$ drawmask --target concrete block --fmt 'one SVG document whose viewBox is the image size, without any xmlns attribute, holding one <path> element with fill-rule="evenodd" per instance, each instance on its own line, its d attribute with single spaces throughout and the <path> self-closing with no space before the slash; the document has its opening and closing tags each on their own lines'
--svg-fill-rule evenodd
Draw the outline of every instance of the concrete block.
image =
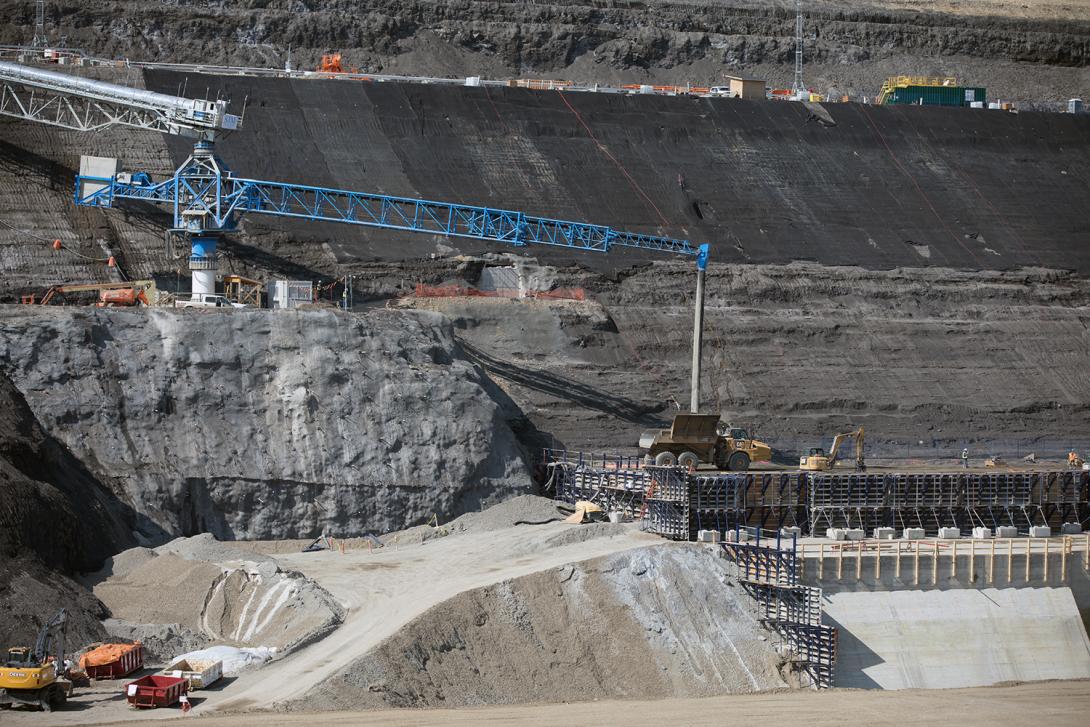
<svg viewBox="0 0 1090 727">
<path fill-rule="evenodd" d="M 1018 529 L 1014 526 L 998 526 L 995 533 L 997 538 L 1013 538 L 1018 536 Z"/>
<path fill-rule="evenodd" d="M 802 534 L 801 528 L 796 526 L 790 527 L 783 527 L 780 531 L 782 538 L 790 539 L 791 537 L 801 538 Z"/>
<path fill-rule="evenodd" d="M 828 528 L 826 531 L 826 538 L 831 540 L 838 541 L 846 540 L 846 533 L 845 529 L 839 528 Z"/>
<path fill-rule="evenodd" d="M 943 539 L 956 539 L 961 537 L 960 529 L 953 527 L 938 528 L 938 538 Z"/>
<path fill-rule="evenodd" d="M 888 527 L 876 527 L 873 531 L 873 538 L 881 540 L 893 540 L 895 537 L 895 529 Z"/>
<path fill-rule="evenodd" d="M 974 527 L 972 533 L 972 539 L 990 539 L 992 536 L 992 532 L 990 528 L 984 527 Z"/>
<path fill-rule="evenodd" d="M 1080 534 L 1083 532 L 1080 523 L 1063 523 L 1060 531 L 1062 535 L 1069 535 Z"/>
<path fill-rule="evenodd" d="M 720 533 L 716 530 L 699 530 L 697 534 L 697 542 L 708 543 L 718 543 L 720 540 Z"/>
<path fill-rule="evenodd" d="M 1029 536 L 1036 538 L 1046 538 L 1051 536 L 1051 528 L 1047 526 L 1031 526 L 1029 530 Z"/>
<path fill-rule="evenodd" d="M 925 530 L 921 528 L 904 528 L 902 535 L 902 539 L 913 540 L 923 539 L 925 536 Z"/>
<path fill-rule="evenodd" d="M 749 533 L 745 530 L 738 531 L 732 530 L 727 530 L 725 536 L 725 541 L 729 543 L 739 542 L 740 543 L 748 542 L 750 538 Z"/>
<path fill-rule="evenodd" d="M 852 528 L 844 531 L 846 540 L 863 540 L 865 537 L 865 531 L 861 528 Z"/>
</svg>

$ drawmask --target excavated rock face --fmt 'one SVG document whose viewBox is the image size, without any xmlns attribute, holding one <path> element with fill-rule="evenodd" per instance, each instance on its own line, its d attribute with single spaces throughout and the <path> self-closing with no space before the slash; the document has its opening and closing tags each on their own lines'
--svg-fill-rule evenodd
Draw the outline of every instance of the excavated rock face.
<svg viewBox="0 0 1090 727">
<path fill-rule="evenodd" d="M 723 564 L 710 549 L 691 546 L 652 546 L 525 576 L 461 594 L 427 611 L 352 665 L 291 706 L 304 710 L 388 707 L 434 707 L 549 701 L 560 695 L 565 699 L 697 697 L 728 693 L 754 692 L 787 687 L 780 671 L 782 661 L 750 611 L 746 595 L 727 578 Z"/>
<path fill-rule="evenodd" d="M 973 272 L 934 267 L 881 271 L 798 263 L 780 266 L 713 264 L 707 272 L 701 406 L 771 442 L 788 463 L 812 446 L 828 445 L 832 434 L 865 426 L 868 456 L 929 459 L 954 456 L 968 445 L 975 456 L 999 453 L 1011 459 L 1031 453 L 1063 458 L 1068 450 L 1090 448 L 1090 435 L 1076 424 L 1090 412 L 1088 345 L 1090 281 L 1068 271 L 1029 269 L 1007 272 Z M 435 298 L 409 302 L 450 316 L 465 351 L 502 386 L 558 448 L 613 452 L 635 447 L 641 430 L 668 425 L 678 407 L 689 401 L 694 273 L 690 264 L 670 262 L 630 271 L 618 279 L 560 270 L 557 284 L 594 290 L 594 302 Z"/>
<path fill-rule="evenodd" d="M 145 538 L 211 532 L 221 539 L 305 537 L 391 530 L 424 521 L 434 513 L 450 517 L 529 488 L 529 479 L 512 426 L 522 415 L 509 399 L 460 354 L 443 319 L 437 315 L 380 310 L 364 315 L 343 315 L 327 311 L 207 311 L 8 308 L 0 318 L 0 360 L 9 362 L 10 375 L 47 428 L 93 470 L 113 476 L 124 488 L 140 518 L 140 528 Z"/>
<path fill-rule="evenodd" d="M 506 1 L 371 0 L 363 8 L 353 0 L 186 3 L 149 3 L 132 0 L 90 0 L 56 11 L 47 6 L 47 26 L 71 45 L 109 56 L 165 61 L 282 67 L 289 47 L 296 68 L 312 68 L 330 47 L 343 50 L 345 68 L 424 75 L 526 76 L 542 73 L 583 81 L 656 77 L 670 83 L 708 85 L 720 81 L 722 72 L 760 67 L 785 82 L 790 76 L 794 55 L 795 17 L 790 5 L 752 0 L 703 0 L 668 2 L 601 2 L 588 0 Z M 812 64 L 820 64 L 828 82 L 844 85 L 868 76 L 869 93 L 875 94 L 883 73 L 961 73 L 975 68 L 973 61 L 1002 59 L 1006 62 L 992 78 L 1039 100 L 1050 70 L 1085 66 L 1090 56 L 1090 31 L 1084 3 L 953 3 L 832 0 L 806 3 L 805 48 L 809 82 L 816 80 Z M 33 4 L 8 0 L 1 4 L 9 21 L 0 35 L 4 43 L 27 42 L 33 34 Z M 1079 84 L 1076 71 L 1065 77 Z M 1011 61 L 1027 62 L 1019 69 Z"/>
<path fill-rule="evenodd" d="M 131 513 L 113 490 L 114 483 L 97 479 L 64 446 L 42 428 L 21 393 L 0 370 L 0 612 L 7 616 L 0 621 L 0 645 L 33 644 L 38 629 L 61 608 L 67 609 L 69 642 L 78 646 L 106 636 L 98 621 L 108 613 L 102 604 L 68 577 L 77 571 L 97 568 L 105 557 L 132 544 Z"/>
</svg>

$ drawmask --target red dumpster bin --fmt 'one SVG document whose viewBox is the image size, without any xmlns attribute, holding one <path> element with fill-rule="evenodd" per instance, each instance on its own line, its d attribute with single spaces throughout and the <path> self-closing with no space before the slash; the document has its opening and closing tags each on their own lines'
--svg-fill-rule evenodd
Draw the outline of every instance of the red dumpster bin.
<svg viewBox="0 0 1090 727">
<path fill-rule="evenodd" d="M 188 680 L 181 677 L 158 675 L 149 675 L 140 678 L 126 685 L 126 698 L 130 705 L 137 708 L 169 707 L 178 702 L 182 696 L 188 693 Z"/>
<path fill-rule="evenodd" d="M 103 645 L 87 653 L 80 658 L 80 666 L 91 679 L 120 679 L 130 674 L 143 666 L 144 658 L 143 649 L 139 641 L 133 644 L 109 644 Z"/>
</svg>

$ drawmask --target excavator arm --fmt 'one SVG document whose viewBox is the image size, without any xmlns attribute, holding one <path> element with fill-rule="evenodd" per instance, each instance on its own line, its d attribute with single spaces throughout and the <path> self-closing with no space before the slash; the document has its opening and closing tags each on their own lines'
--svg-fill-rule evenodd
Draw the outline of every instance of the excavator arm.
<svg viewBox="0 0 1090 727">
<path fill-rule="evenodd" d="M 39 631 L 34 650 L 34 658 L 38 664 L 44 664 L 49 656 L 54 656 L 58 675 L 63 671 L 66 632 L 67 612 L 63 608 Z"/>
<path fill-rule="evenodd" d="M 860 428 L 852 432 L 837 434 L 834 439 L 828 454 L 828 467 L 833 467 L 838 459 L 840 449 L 844 442 L 850 439 L 854 440 L 856 465 L 857 469 L 861 470 L 865 470 L 864 447 L 864 427 Z"/>
</svg>

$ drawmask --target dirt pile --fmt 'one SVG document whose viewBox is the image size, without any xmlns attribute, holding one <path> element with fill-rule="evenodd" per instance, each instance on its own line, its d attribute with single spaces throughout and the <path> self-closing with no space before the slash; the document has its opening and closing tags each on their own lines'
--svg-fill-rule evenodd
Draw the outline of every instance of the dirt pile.
<svg viewBox="0 0 1090 727">
<path fill-rule="evenodd" d="M 477 368 L 459 355 L 448 323 L 434 314 L 380 310 L 355 316 L 319 311 L 280 312 L 256 310 L 217 312 L 12 307 L 0 310 L 0 359 L 11 361 L 14 379 L 45 424 L 91 469 L 113 476 L 123 485 L 149 537 L 209 532 L 221 539 L 316 537 L 385 532 L 428 520 L 435 513 L 445 520 L 532 487 L 515 431 L 523 414 Z"/>
<path fill-rule="evenodd" d="M 324 589 L 299 574 L 282 570 L 270 556 L 234 549 L 207 535 L 178 539 L 152 550 L 125 551 L 109 563 L 94 586 L 94 594 L 106 604 L 118 622 L 106 625 L 116 635 L 150 636 L 155 651 L 164 658 L 212 643 L 234 646 L 263 646 L 285 653 L 324 636 L 340 623 L 345 612 Z"/>
<path fill-rule="evenodd" d="M 346 65 L 363 71 L 445 76 L 560 77 L 589 82 L 653 80 L 706 86 L 720 81 L 723 71 L 748 75 L 759 67 L 781 86 L 790 80 L 794 53 L 794 7 L 747 0 L 656 3 L 555 0 L 551 2 L 440 2 L 436 0 L 378 0 L 361 13 L 357 2 L 338 0 L 317 4 L 275 0 L 259 3 L 151 4 L 130 0 L 95 0 L 47 12 L 47 28 L 72 46 L 108 56 L 165 61 L 280 67 L 290 58 L 295 67 L 315 68 L 320 55 L 332 48 L 343 50 Z M 1024 93 L 1038 99 L 1058 75 L 1085 90 L 1086 78 L 1078 73 L 1090 59 L 1090 30 L 1086 3 L 958 3 L 840 2 L 806 3 L 806 56 L 809 82 L 824 93 L 829 88 L 877 93 L 882 72 L 959 74 L 981 68 L 974 62 L 1004 60 L 987 84 L 1006 97 Z M 28 42 L 33 34 L 33 6 L 8 0 L 0 6 L 10 21 L 0 33 L 0 43 Z"/>
<path fill-rule="evenodd" d="M 558 510 L 555 502 L 546 498 L 530 495 L 522 495 L 510 499 L 476 513 L 468 513 L 442 526 L 447 530 L 455 533 L 465 531 L 476 533 L 487 532 L 520 525 L 538 525 L 563 519 L 567 515 Z"/>
<path fill-rule="evenodd" d="M 112 488 L 114 483 L 96 478 L 60 442 L 42 428 L 24 398 L 4 372 L 0 370 L 0 611 L 6 615 L 0 622 L 0 646 L 33 644 L 38 629 L 62 607 L 69 611 L 68 634 L 74 648 L 106 636 L 98 621 L 108 614 L 102 604 L 69 577 L 79 572 L 97 568 L 108 554 L 133 543 L 131 513 Z"/>
<path fill-rule="evenodd" d="M 710 548 L 663 545 L 635 550 L 525 576 L 461 594 L 433 608 L 293 706 L 300 709 L 338 709 L 387 706 L 422 707 L 589 700 L 612 697 L 700 696 L 774 689 L 786 686 L 780 674 L 781 660 L 747 608 L 746 597 L 728 579 L 721 561 Z"/>
</svg>

